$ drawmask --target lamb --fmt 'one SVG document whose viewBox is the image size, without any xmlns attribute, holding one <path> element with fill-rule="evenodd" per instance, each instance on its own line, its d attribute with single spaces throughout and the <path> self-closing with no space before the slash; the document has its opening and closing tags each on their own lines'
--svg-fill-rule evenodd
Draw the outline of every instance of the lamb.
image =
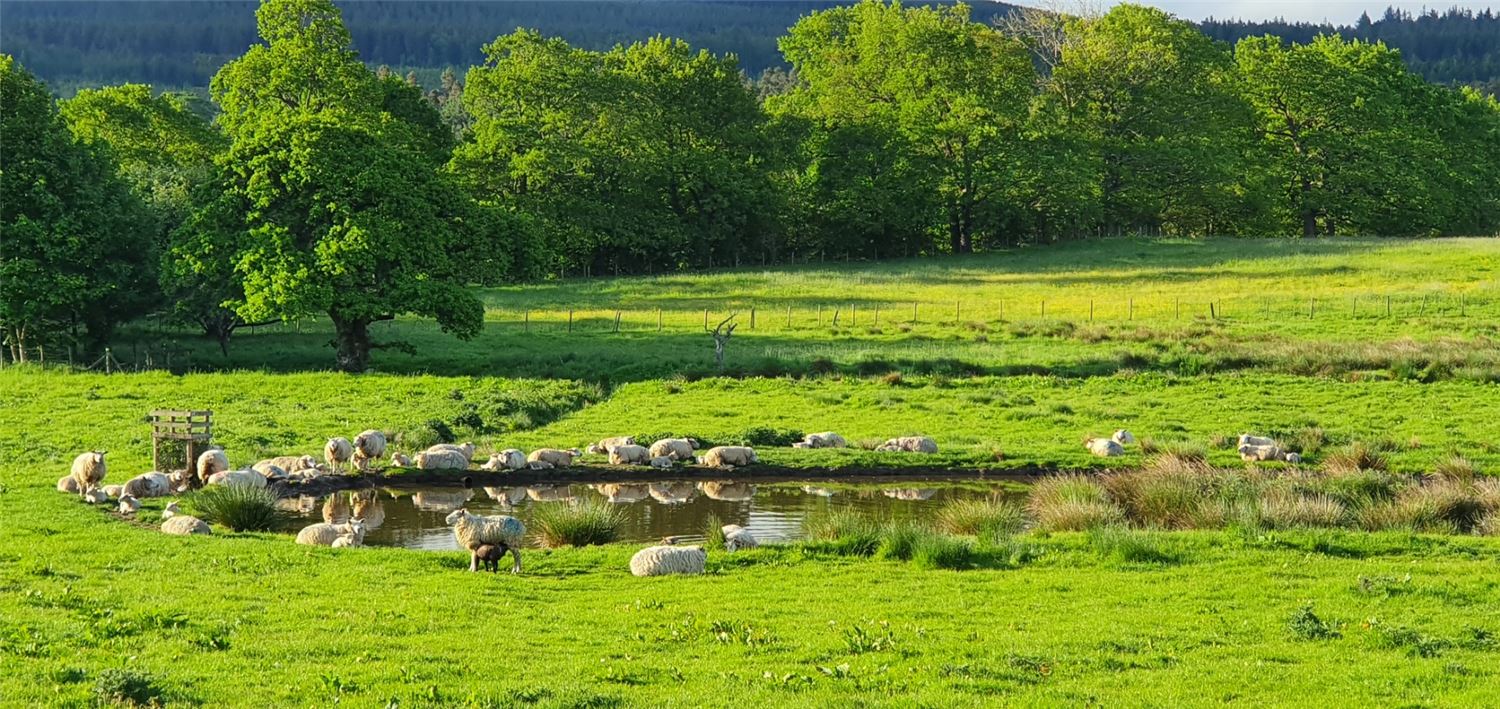
<svg viewBox="0 0 1500 709">
<path fill-rule="evenodd" d="M 526 466 L 526 457 L 519 449 L 507 449 L 496 453 L 492 453 L 490 459 L 480 467 L 483 470 L 495 472 L 521 469 Z"/>
<path fill-rule="evenodd" d="M 1285 460 L 1286 452 L 1277 445 L 1273 444 L 1267 445 L 1260 445 L 1242 444 L 1237 449 L 1241 459 L 1248 462 Z"/>
<path fill-rule="evenodd" d="M 693 499 L 697 492 L 697 488 L 692 482 L 667 482 L 663 483 L 651 483 L 648 487 L 648 494 L 657 501 L 664 504 L 679 504 L 687 502 Z"/>
<path fill-rule="evenodd" d="M 185 491 L 191 488 L 194 479 L 192 474 L 185 470 L 176 470 L 166 475 L 170 490 L 180 492 Z"/>
<path fill-rule="evenodd" d="M 324 451 L 325 460 L 335 473 L 340 472 L 343 464 L 349 462 L 353 455 L 353 444 L 345 437 L 336 437 L 331 439 L 325 444 Z"/>
<path fill-rule="evenodd" d="M 910 452 L 928 454 L 934 454 L 938 452 L 938 446 L 933 438 L 925 436 L 909 436 L 890 439 L 874 449 L 879 451 Z"/>
<path fill-rule="evenodd" d="M 161 513 L 161 519 L 166 520 L 178 515 L 181 511 L 177 501 L 172 501 L 164 507 Z"/>
<path fill-rule="evenodd" d="M 469 460 L 462 452 L 453 450 L 429 450 L 416 454 L 413 461 L 414 467 L 424 470 L 462 470 L 468 468 Z"/>
<path fill-rule="evenodd" d="M 109 501 L 108 495 L 101 489 L 95 489 L 89 490 L 83 494 L 84 501 L 91 504 L 101 504 Z"/>
<path fill-rule="evenodd" d="M 467 442 L 463 444 L 436 444 L 428 448 L 425 452 L 450 451 L 456 452 L 462 455 L 466 462 L 465 468 L 472 460 L 477 447 L 471 442 Z"/>
<path fill-rule="evenodd" d="M 109 485 L 101 487 L 106 495 L 113 499 L 118 499 L 122 496 L 123 490 L 123 485 Z"/>
<path fill-rule="evenodd" d="M 513 558 L 512 573 L 518 573 L 521 568 L 520 547 L 524 541 L 525 527 L 517 518 L 505 515 L 485 516 L 474 515 L 461 508 L 447 515 L 445 522 L 454 528 L 454 537 L 461 547 L 471 550 L 471 566 L 470 571 L 478 571 L 478 559 L 472 553 L 480 547 L 486 545 L 502 546 L 509 551 Z"/>
<path fill-rule="evenodd" d="M 179 514 L 175 514 L 163 522 L 161 529 L 165 534 L 180 535 L 206 535 L 211 534 L 211 529 L 207 523 L 193 516 Z"/>
<path fill-rule="evenodd" d="M 609 463 L 613 465 L 645 465 L 649 464 L 651 457 L 647 448 L 639 445 L 629 444 L 622 444 L 608 448 Z"/>
<path fill-rule="evenodd" d="M 608 454 L 611 448 L 622 446 L 635 445 L 635 440 L 633 436 L 617 436 L 603 439 L 587 447 L 587 452 L 593 454 Z"/>
<path fill-rule="evenodd" d="M 106 477 L 107 469 L 104 457 L 107 453 L 103 451 L 91 451 L 79 455 L 73 461 L 70 474 L 74 481 L 81 495 L 85 495 L 96 487 Z"/>
<path fill-rule="evenodd" d="M 314 457 L 309 455 L 286 455 L 262 460 L 253 465 L 252 469 L 267 477 L 272 477 L 275 470 L 281 470 L 283 475 L 306 470 L 318 470 L 319 465 Z"/>
<path fill-rule="evenodd" d="M 80 494 L 81 491 L 75 478 L 70 474 L 59 479 L 56 486 L 57 491 L 72 494 Z"/>
<path fill-rule="evenodd" d="M 571 466 L 574 458 L 582 455 L 575 449 L 563 450 L 547 448 L 533 450 L 528 456 L 528 462 L 546 462 L 556 467 L 565 468 Z"/>
<path fill-rule="evenodd" d="M 136 497 L 129 495 L 122 495 L 119 500 L 119 513 L 123 515 L 131 515 L 137 513 L 142 506 Z"/>
<path fill-rule="evenodd" d="M 1116 431 L 1112 434 L 1111 439 L 1122 445 L 1131 445 L 1136 443 L 1136 439 L 1132 433 L 1125 429 L 1121 429 Z"/>
<path fill-rule="evenodd" d="M 340 524 L 319 523 L 307 526 L 300 530 L 296 538 L 296 544 L 320 546 L 331 546 L 340 536 L 351 535 L 356 538 L 357 543 L 361 543 L 365 532 L 363 521 L 359 519 L 351 519 L 348 523 Z"/>
<path fill-rule="evenodd" d="M 527 469 L 534 470 L 550 470 L 556 467 L 552 463 L 545 461 L 529 461 L 526 465 Z"/>
<path fill-rule="evenodd" d="M 694 438 L 675 438 L 673 439 L 663 439 L 655 442 L 647 450 L 652 457 L 667 456 L 679 461 L 691 460 L 698 443 Z"/>
<path fill-rule="evenodd" d="M 645 484 L 600 484 L 592 486 L 596 491 L 605 496 L 609 503 L 633 503 L 646 499 L 649 495 L 649 486 Z"/>
<path fill-rule="evenodd" d="M 362 535 L 351 534 L 339 535 L 329 546 L 333 548 L 344 548 L 362 546 Z"/>
<path fill-rule="evenodd" d="M 1273 446 L 1278 445 L 1277 441 L 1271 438 L 1257 436 L 1247 433 L 1243 433 L 1238 436 L 1237 446 Z"/>
<path fill-rule="evenodd" d="M 741 446 L 718 446 L 710 449 L 696 460 L 699 464 L 711 467 L 725 467 L 729 468 L 754 464 L 758 461 L 757 455 L 752 448 Z"/>
<path fill-rule="evenodd" d="M 356 436 L 352 444 L 354 448 L 353 459 L 356 469 L 362 472 L 368 471 L 371 460 L 377 460 L 385 454 L 386 446 L 386 439 L 383 433 L 377 430 L 365 430 Z"/>
<path fill-rule="evenodd" d="M 408 468 L 413 467 L 413 462 L 411 458 L 399 452 L 393 452 L 391 457 L 390 464 L 393 467 Z"/>
<path fill-rule="evenodd" d="M 126 482 L 122 487 L 121 492 L 122 496 L 127 494 L 140 499 L 167 496 L 174 490 L 174 482 L 171 477 L 159 472 L 152 471 L 135 476 Z"/>
<path fill-rule="evenodd" d="M 802 441 L 806 448 L 842 448 L 847 447 L 847 441 L 840 435 L 832 431 L 826 432 L 807 434 Z"/>
<path fill-rule="evenodd" d="M 1285 455 L 1285 461 L 1290 464 L 1300 464 L 1302 461 L 1300 454 L 1294 452 L 1290 452 Z"/>
<path fill-rule="evenodd" d="M 198 456 L 195 469 L 199 484 L 204 484 L 215 474 L 229 470 L 229 463 L 225 452 L 219 448 L 210 448 Z"/>
<path fill-rule="evenodd" d="M 751 500 L 755 492 L 755 486 L 746 483 L 729 481 L 706 481 L 698 483 L 698 488 L 710 499 L 722 501 L 740 502 Z"/>
<path fill-rule="evenodd" d="M 653 468 L 665 470 L 670 469 L 673 467 L 675 461 L 671 456 L 655 456 L 650 459 L 649 464 Z"/>
<path fill-rule="evenodd" d="M 205 481 L 210 485 L 218 485 L 252 487 L 264 488 L 267 484 L 266 478 L 257 472 L 250 470 L 238 470 L 214 473 Z"/>
<path fill-rule="evenodd" d="M 706 553 L 701 546 L 682 547 L 665 545 L 644 548 L 631 557 L 630 568 L 632 575 L 639 577 L 657 576 L 673 574 L 700 574 L 704 572 Z"/>
<path fill-rule="evenodd" d="M 256 466 L 251 469 L 262 476 L 268 481 L 283 481 L 292 479 L 294 477 L 288 474 L 284 469 L 278 466 L 270 465 L 262 465 L 258 462 Z M 302 472 L 298 472 L 295 477 L 298 481 L 305 478 Z"/>
<path fill-rule="evenodd" d="M 726 524 L 721 527 L 724 537 L 725 549 L 731 552 L 758 546 L 758 542 L 749 530 L 734 524 Z"/>
<path fill-rule="evenodd" d="M 1085 441 L 1085 447 L 1094 455 L 1100 457 L 1111 457 L 1123 455 L 1124 451 L 1123 446 L 1117 441 L 1111 438 L 1091 438 Z"/>
<path fill-rule="evenodd" d="M 504 545 L 483 544 L 472 550 L 472 561 L 477 561 L 484 570 L 494 573 L 498 572 L 499 561 L 507 551 Z"/>
</svg>

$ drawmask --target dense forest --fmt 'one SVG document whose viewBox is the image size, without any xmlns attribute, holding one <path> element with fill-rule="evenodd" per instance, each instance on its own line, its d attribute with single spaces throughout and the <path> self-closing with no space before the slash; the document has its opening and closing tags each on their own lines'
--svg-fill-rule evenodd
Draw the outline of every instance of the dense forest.
<svg viewBox="0 0 1500 709">
<path fill-rule="evenodd" d="M 665 36 L 596 50 L 523 28 L 485 42 L 482 63 L 424 90 L 411 76 L 366 65 L 339 9 L 328 0 L 267 0 L 254 11 L 260 40 L 218 68 L 203 99 L 135 83 L 87 90 L 63 101 L 15 58 L 0 54 L 0 324 L 14 358 L 48 340 L 102 348 L 118 324 L 164 308 L 228 346 L 234 330 L 247 324 L 324 315 L 334 323 L 339 367 L 363 370 L 373 348 L 369 325 L 405 314 L 434 318 L 445 331 L 468 338 L 482 327 L 483 306 L 467 286 L 574 275 L 664 272 L 730 265 L 962 253 L 1103 234 L 1300 236 L 1494 234 L 1500 229 L 1500 102 L 1474 89 L 1429 84 L 1386 45 L 1321 34 L 1302 44 L 1262 35 L 1228 45 L 1157 9 L 1126 4 L 1086 19 L 1018 9 L 998 22 L 977 22 L 964 5 L 914 8 L 873 0 L 811 12 L 797 20 L 777 42 L 787 66 L 748 83 L 736 58 Z"/>
<path fill-rule="evenodd" d="M 785 62 L 775 43 L 800 16 L 839 4 L 827 1 L 674 0 L 485 1 L 343 2 L 345 20 L 365 62 L 416 70 L 424 84 L 432 84 L 443 67 L 465 68 L 482 62 L 481 45 L 518 27 L 533 28 L 586 49 L 604 50 L 659 34 L 678 38 L 715 53 L 734 53 L 751 77 Z M 254 1 L 5 0 L 0 25 L 0 50 L 10 54 L 64 96 L 81 87 L 136 82 L 175 88 L 205 87 L 216 69 L 255 41 Z M 1375 21 L 1365 16 L 1348 26 L 1211 20 L 1199 24 L 1207 36 L 1232 43 L 1247 37 L 1269 34 L 1303 44 L 1319 34 L 1339 33 L 1346 38 L 1383 42 L 1400 50 L 1409 67 L 1431 82 L 1476 85 L 1500 96 L 1500 16 L 1459 10 L 1419 14 L 1390 10 Z M 1011 5 L 978 1 L 969 10 L 975 22 L 988 23 L 1011 12 Z"/>
</svg>

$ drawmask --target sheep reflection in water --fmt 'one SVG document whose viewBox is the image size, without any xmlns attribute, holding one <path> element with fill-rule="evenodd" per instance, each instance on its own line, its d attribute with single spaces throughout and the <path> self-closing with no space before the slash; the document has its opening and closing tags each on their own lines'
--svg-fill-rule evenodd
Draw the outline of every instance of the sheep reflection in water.
<svg viewBox="0 0 1500 709">
<path fill-rule="evenodd" d="M 697 485 L 706 497 L 714 500 L 736 502 L 750 501 L 755 495 L 755 486 L 747 483 L 731 481 L 705 481 Z"/>
</svg>

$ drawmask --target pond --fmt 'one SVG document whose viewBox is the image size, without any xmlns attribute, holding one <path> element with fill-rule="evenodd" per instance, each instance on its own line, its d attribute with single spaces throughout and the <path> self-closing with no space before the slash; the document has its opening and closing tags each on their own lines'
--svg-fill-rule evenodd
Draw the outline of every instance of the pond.
<svg viewBox="0 0 1500 709">
<path fill-rule="evenodd" d="M 686 542 L 702 540 L 709 516 L 746 527 L 762 542 L 791 541 L 801 537 L 803 520 L 814 514 L 835 510 L 852 510 L 882 518 L 928 520 L 950 500 L 1021 498 L 1024 486 L 1004 479 L 938 478 L 879 482 L 840 480 L 720 481 L 665 481 L 600 484 L 536 484 L 526 487 L 439 487 L 381 488 L 340 492 L 322 497 L 306 496 L 283 498 L 279 506 L 293 514 L 288 531 L 329 518 L 342 521 L 352 513 L 364 514 L 368 531 L 364 542 L 368 545 L 444 550 L 459 548 L 443 518 L 461 506 L 476 514 L 509 514 L 528 522 L 533 511 L 542 505 L 567 505 L 594 498 L 615 504 L 625 515 L 620 542 L 655 542 L 672 535 Z"/>
</svg>

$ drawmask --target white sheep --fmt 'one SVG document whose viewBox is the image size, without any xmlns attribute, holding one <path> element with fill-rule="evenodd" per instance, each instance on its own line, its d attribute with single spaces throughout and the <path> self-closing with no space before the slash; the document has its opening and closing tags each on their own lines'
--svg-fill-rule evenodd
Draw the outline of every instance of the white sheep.
<svg viewBox="0 0 1500 709">
<path fill-rule="evenodd" d="M 113 499 L 119 499 L 123 493 L 123 485 L 107 485 L 102 487 L 102 489 L 106 495 Z"/>
<path fill-rule="evenodd" d="M 324 448 L 324 455 L 326 461 L 334 473 L 340 472 L 344 464 L 350 461 L 353 455 L 353 444 L 345 437 L 336 437 L 328 440 Z"/>
<path fill-rule="evenodd" d="M 598 484 L 591 487 L 605 497 L 609 503 L 633 503 L 646 499 L 649 495 L 649 485 L 638 484 Z"/>
<path fill-rule="evenodd" d="M 521 559 L 519 550 L 524 541 L 525 527 L 523 523 L 514 517 L 503 515 L 487 516 L 473 515 L 465 509 L 458 509 L 447 515 L 444 522 L 453 527 L 455 539 L 460 546 L 471 551 L 471 571 L 478 571 L 477 557 L 472 554 L 481 546 L 486 545 L 501 546 L 507 549 L 513 557 L 512 573 L 518 573 L 521 569 Z"/>
<path fill-rule="evenodd" d="M 609 463 L 613 465 L 649 465 L 651 457 L 647 448 L 643 446 L 632 444 L 623 444 L 613 446 L 608 449 Z"/>
<path fill-rule="evenodd" d="M 517 449 L 507 449 L 496 453 L 492 453 L 489 460 L 479 467 L 483 470 L 495 472 L 503 471 L 518 470 L 526 466 L 526 455 Z"/>
<path fill-rule="evenodd" d="M 170 476 L 159 472 L 152 471 L 135 476 L 126 482 L 121 488 L 121 496 L 128 494 L 139 499 L 167 496 L 175 489 L 174 482 Z"/>
<path fill-rule="evenodd" d="M 105 459 L 106 451 L 90 451 L 77 456 L 72 463 L 70 475 L 74 480 L 80 495 L 85 495 L 99 485 L 106 476 L 107 470 Z"/>
<path fill-rule="evenodd" d="M 933 438 L 925 436 L 908 436 L 890 439 L 874 449 L 878 451 L 910 452 L 928 454 L 934 454 L 938 452 L 938 446 Z"/>
<path fill-rule="evenodd" d="M 1123 447 L 1119 442 L 1109 438 L 1090 438 L 1084 444 L 1087 449 L 1092 454 L 1099 457 L 1111 457 L 1123 455 L 1124 451 Z"/>
<path fill-rule="evenodd" d="M 1132 433 L 1125 429 L 1119 429 L 1112 434 L 1111 439 L 1122 445 L 1131 445 L 1136 443 L 1136 438 Z"/>
<path fill-rule="evenodd" d="M 1243 461 L 1251 462 L 1284 460 L 1286 456 L 1285 451 L 1275 444 L 1261 445 L 1243 444 L 1238 447 L 1237 451 Z"/>
<path fill-rule="evenodd" d="M 814 495 L 827 498 L 835 496 L 835 491 L 831 489 L 827 488 L 808 485 L 803 485 L 801 488 L 803 492 Z"/>
<path fill-rule="evenodd" d="M 263 475 L 251 470 L 237 470 L 214 473 L 206 481 L 208 485 L 240 486 L 242 487 L 263 488 L 267 486 L 267 480 Z"/>
<path fill-rule="evenodd" d="M 142 506 L 136 497 L 126 494 L 119 497 L 119 513 L 123 515 L 131 515 L 137 513 Z"/>
<path fill-rule="evenodd" d="M 725 549 L 731 552 L 758 546 L 758 542 L 749 530 L 734 524 L 726 524 L 721 527 L 724 537 Z"/>
<path fill-rule="evenodd" d="M 178 502 L 174 500 L 166 505 L 161 512 L 161 519 L 166 520 L 178 515 L 181 511 Z"/>
<path fill-rule="evenodd" d="M 587 447 L 587 452 L 593 454 L 608 454 L 611 448 L 621 446 L 632 445 L 636 444 L 633 436 L 617 436 L 603 439 Z"/>
<path fill-rule="evenodd" d="M 527 457 L 528 462 L 545 462 L 559 468 L 566 468 L 572 465 L 574 458 L 581 456 L 581 452 L 575 449 L 564 450 L 548 448 L 533 450 Z"/>
<path fill-rule="evenodd" d="M 675 574 L 701 574 L 704 570 L 707 554 L 701 546 L 682 547 L 665 545 L 646 547 L 633 555 L 630 561 L 630 571 L 635 576 L 642 577 Z"/>
<path fill-rule="evenodd" d="M 832 431 L 826 432 L 807 434 L 804 438 L 802 442 L 806 448 L 842 448 L 847 447 L 847 441 L 840 435 Z"/>
<path fill-rule="evenodd" d="M 475 443 L 469 442 L 461 444 L 436 444 L 429 447 L 425 452 L 451 451 L 456 452 L 463 456 L 466 461 L 465 468 L 471 462 L 476 451 Z"/>
<path fill-rule="evenodd" d="M 697 495 L 697 488 L 692 482 L 674 482 L 652 483 L 648 486 L 648 491 L 651 497 L 662 504 L 681 504 L 692 500 Z"/>
<path fill-rule="evenodd" d="M 550 470 L 556 467 L 552 463 L 545 461 L 528 461 L 526 464 L 526 468 L 530 470 Z"/>
<path fill-rule="evenodd" d="M 198 481 L 205 484 L 210 477 L 217 473 L 229 470 L 229 463 L 223 449 L 217 448 L 210 448 L 198 456 L 195 469 Z"/>
<path fill-rule="evenodd" d="M 648 452 L 653 457 L 666 456 L 681 461 L 693 460 L 694 451 L 698 445 L 697 440 L 690 438 L 673 438 L 658 440 L 649 447 Z"/>
<path fill-rule="evenodd" d="M 1285 461 L 1290 464 L 1300 464 L 1302 461 L 1302 457 L 1297 452 L 1290 452 L 1285 454 Z"/>
<path fill-rule="evenodd" d="M 312 455 L 287 455 L 261 460 L 251 468 L 270 478 L 273 469 L 279 469 L 285 474 L 308 470 L 315 470 L 321 467 Z"/>
<path fill-rule="evenodd" d="M 656 456 L 649 459 L 649 465 L 654 468 L 663 470 L 667 470 L 673 467 L 675 462 L 673 458 L 669 456 Z"/>
<path fill-rule="evenodd" d="M 705 481 L 698 483 L 698 488 L 707 497 L 714 500 L 736 502 L 747 501 L 753 498 L 755 491 L 755 486 L 746 483 L 730 481 Z"/>
<path fill-rule="evenodd" d="M 58 479 L 56 491 L 71 494 L 80 494 L 81 492 L 76 479 L 70 474 Z"/>
<path fill-rule="evenodd" d="M 371 429 L 363 431 L 355 437 L 352 443 L 354 448 L 353 459 L 356 469 L 362 472 L 368 471 L 370 462 L 376 460 L 384 456 L 387 444 L 384 434 L 380 431 Z"/>
<path fill-rule="evenodd" d="M 749 465 L 759 462 L 755 451 L 751 448 L 742 446 L 719 446 L 710 449 L 697 459 L 698 463 L 703 466 L 730 468 Z"/>
<path fill-rule="evenodd" d="M 84 501 L 91 504 L 101 504 L 109 501 L 108 495 L 101 489 L 96 488 L 87 491 L 83 495 Z"/>
<path fill-rule="evenodd" d="M 392 452 L 390 463 L 391 467 L 408 468 L 413 467 L 413 460 L 408 456 L 399 452 Z"/>
<path fill-rule="evenodd" d="M 881 491 L 885 496 L 894 499 L 906 501 L 924 501 L 930 499 L 936 493 L 936 489 L 927 489 L 886 489 Z"/>
<path fill-rule="evenodd" d="M 333 548 L 340 548 L 357 547 L 362 545 L 362 536 L 356 535 L 352 534 L 339 535 L 329 546 Z"/>
<path fill-rule="evenodd" d="M 166 474 L 170 491 L 180 492 L 188 490 L 193 486 L 194 478 L 194 474 L 185 470 L 176 470 Z"/>
<path fill-rule="evenodd" d="M 416 454 L 413 461 L 414 467 L 424 470 L 461 470 L 467 468 L 470 461 L 462 452 L 453 450 L 429 450 Z"/>
<path fill-rule="evenodd" d="M 302 528 L 296 538 L 296 544 L 320 546 L 331 546 L 340 536 L 353 535 L 361 542 L 365 533 L 365 528 L 361 519 L 352 519 L 348 522 L 341 524 L 318 523 Z"/>
<path fill-rule="evenodd" d="M 1276 440 L 1268 437 L 1261 437 L 1246 433 L 1243 433 L 1238 436 L 1237 446 L 1274 446 L 1279 444 Z"/>
<path fill-rule="evenodd" d="M 211 534 L 211 529 L 207 523 L 193 516 L 179 514 L 175 514 L 163 522 L 161 528 L 163 533 L 175 535 L 204 535 Z"/>
</svg>

